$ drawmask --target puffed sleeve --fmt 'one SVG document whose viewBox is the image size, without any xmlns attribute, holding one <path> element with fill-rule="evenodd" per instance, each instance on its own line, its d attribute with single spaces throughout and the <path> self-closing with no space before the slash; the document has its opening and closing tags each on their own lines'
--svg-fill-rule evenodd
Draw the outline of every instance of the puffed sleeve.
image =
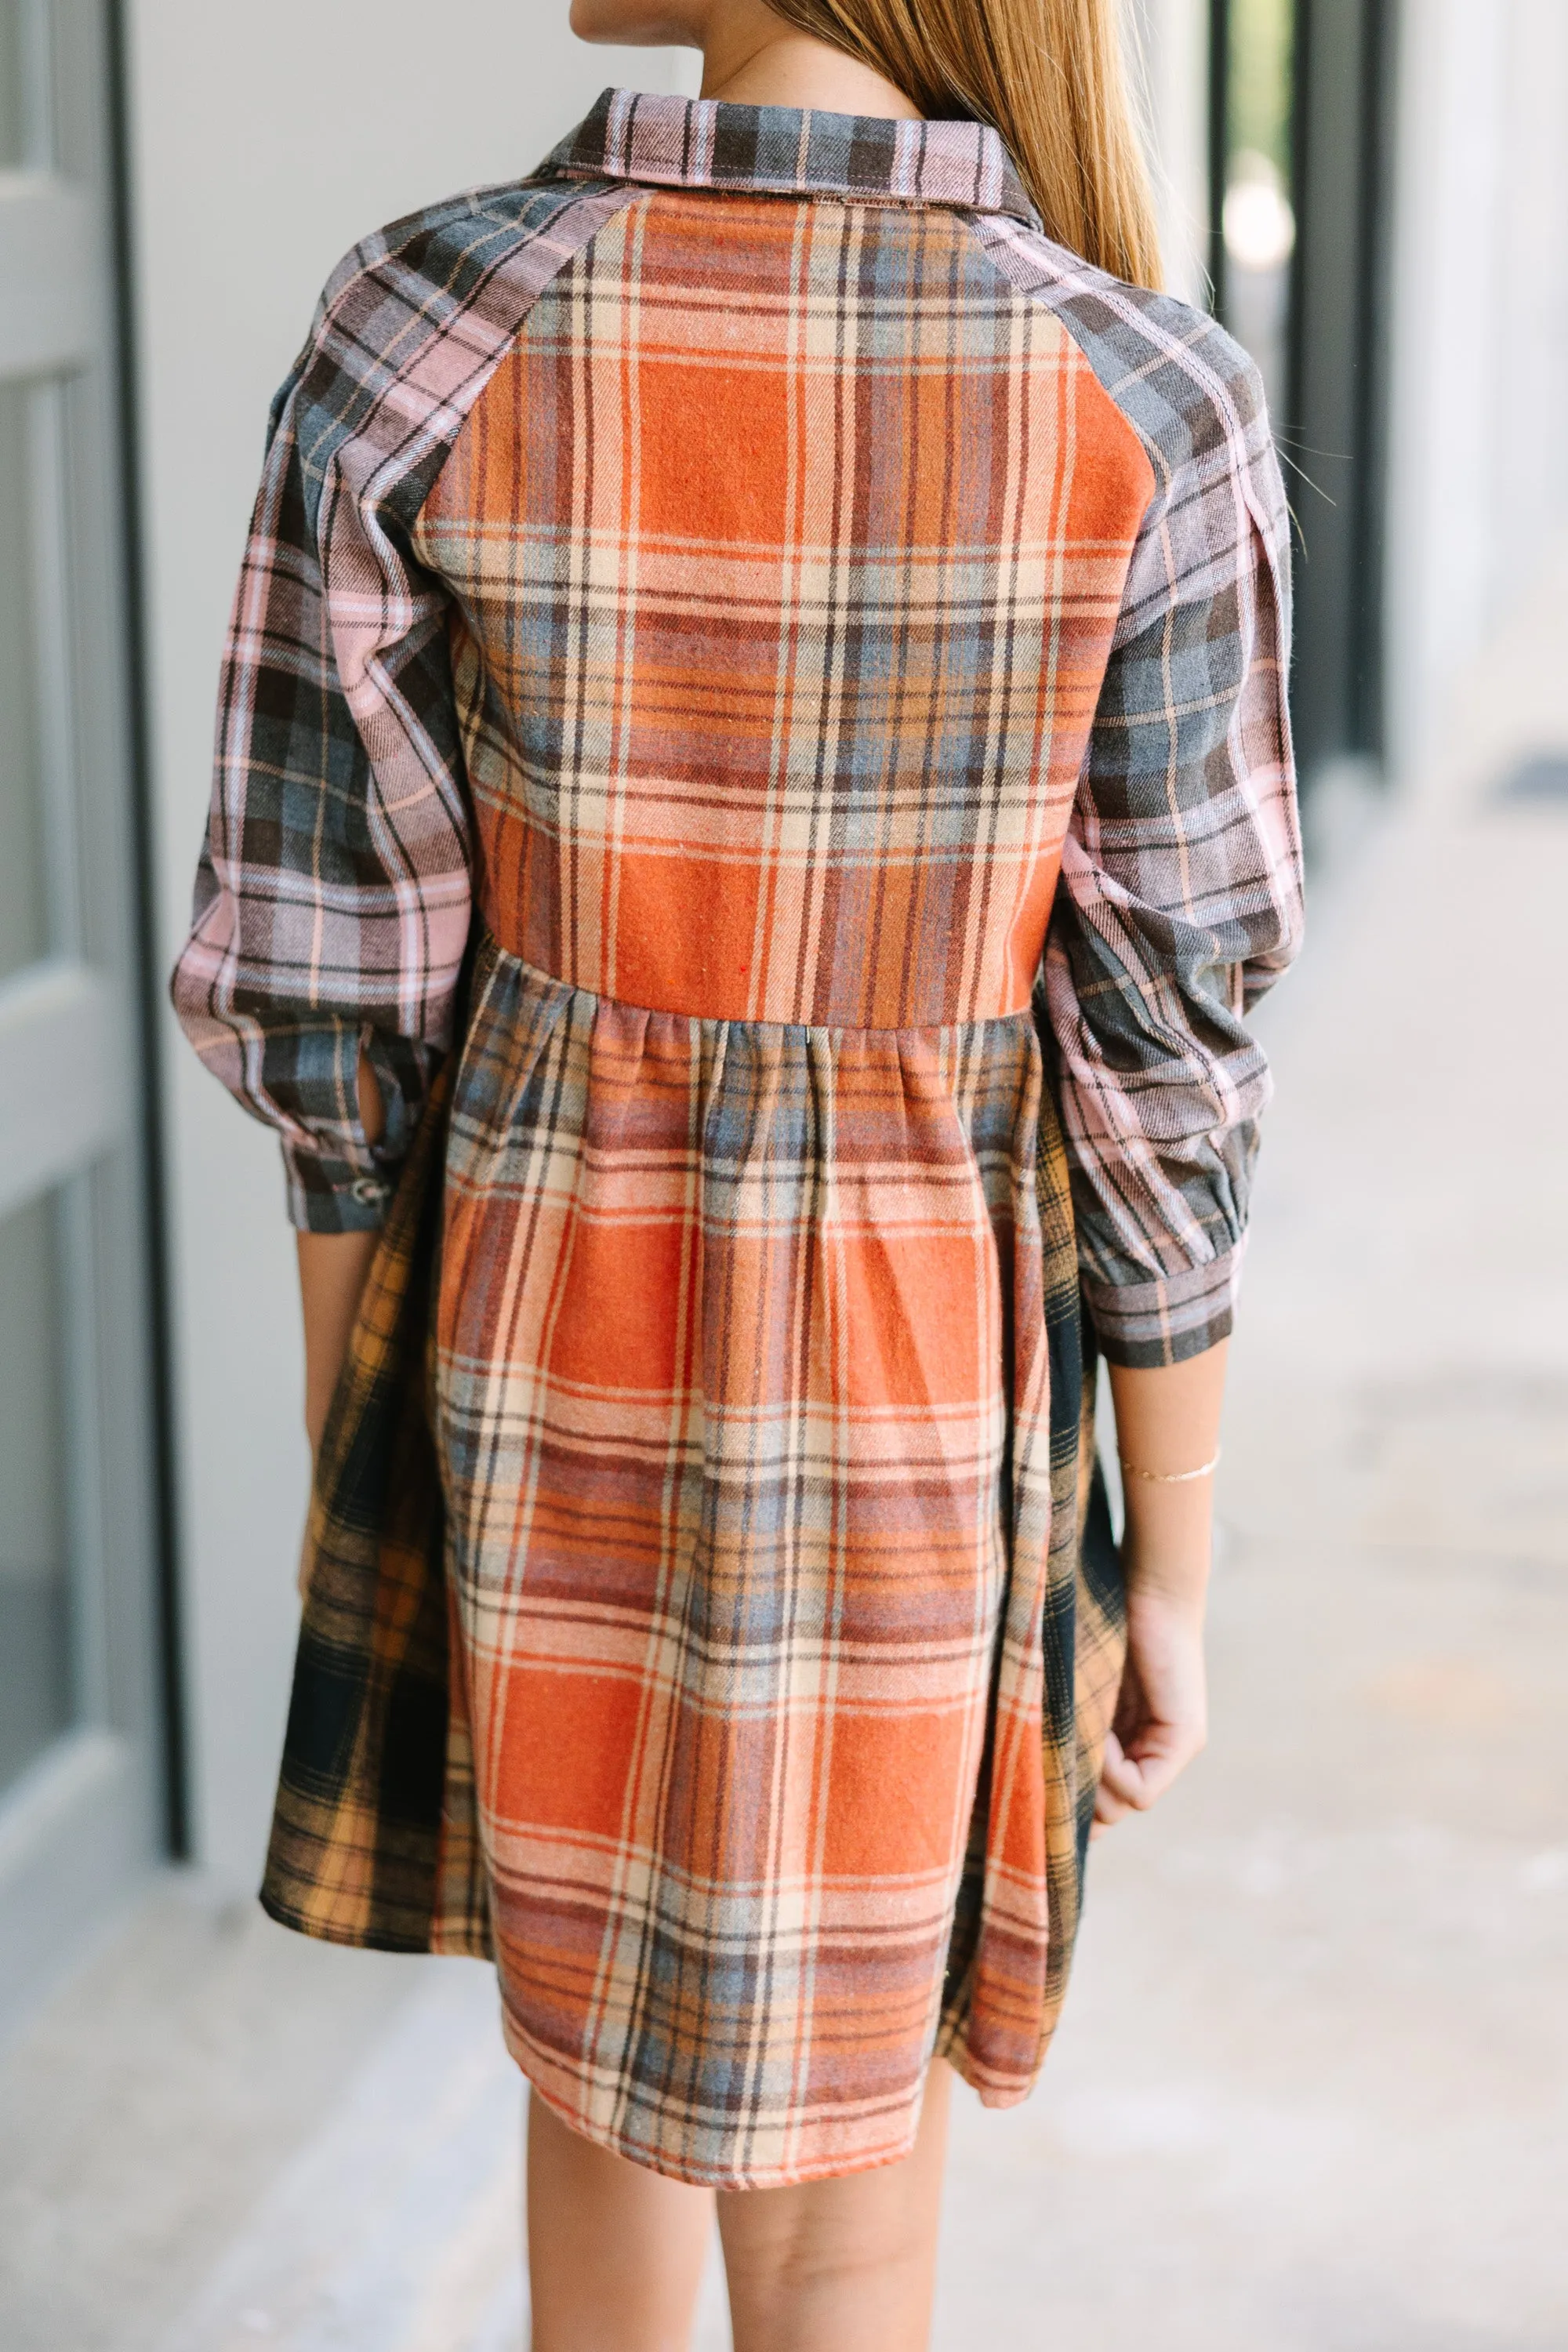
<svg viewBox="0 0 1568 2352">
<path fill-rule="evenodd" d="M 419 446 L 416 425 L 387 364 L 354 343 L 329 289 L 310 343 L 278 401 L 223 662 L 214 788 L 190 933 L 171 982 L 175 1011 L 196 1052 L 247 1110 L 279 1129 L 291 1218 L 300 1228 L 330 1233 L 378 1227 L 437 1064 L 447 1046 L 469 921 L 470 829 L 449 661 L 446 594 L 412 556 L 406 527 L 422 490 L 400 451 Z M 377 1075 L 389 1115 L 384 1142 L 373 1150 L 359 1118 L 356 1073 L 363 1046 Z"/>
<path fill-rule="evenodd" d="M 1255 370 L 1211 327 L 1205 351 L 1179 358 L 1193 378 L 1180 452 L 1162 467 L 1134 553 L 1068 839 L 1042 979 L 1072 1175 L 1084 1293 L 1102 1350 L 1115 1364 L 1160 1367 L 1202 1352 L 1230 1331 L 1259 1118 L 1270 1087 L 1266 1060 L 1243 1017 L 1296 952 L 1301 928 L 1301 868 L 1289 719 L 1289 542 L 1287 508 Z"/>
</svg>

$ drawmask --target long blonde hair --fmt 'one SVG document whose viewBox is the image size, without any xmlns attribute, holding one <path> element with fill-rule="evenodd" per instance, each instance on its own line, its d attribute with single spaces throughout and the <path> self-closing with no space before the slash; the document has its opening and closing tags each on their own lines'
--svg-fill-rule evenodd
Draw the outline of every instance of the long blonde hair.
<svg viewBox="0 0 1568 2352">
<path fill-rule="evenodd" d="M 1127 88 L 1117 0 L 767 0 L 775 15 L 851 54 L 898 87 L 926 117 L 975 119 L 997 130 L 1051 237 L 1119 277 L 1156 289 L 1161 284 L 1160 252 L 1148 172 Z"/>
</svg>

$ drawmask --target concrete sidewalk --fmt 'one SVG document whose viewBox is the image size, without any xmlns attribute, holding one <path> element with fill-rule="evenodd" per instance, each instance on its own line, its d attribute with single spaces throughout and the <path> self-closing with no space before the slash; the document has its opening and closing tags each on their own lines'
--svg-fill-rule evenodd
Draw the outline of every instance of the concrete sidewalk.
<svg viewBox="0 0 1568 2352">
<path fill-rule="evenodd" d="M 1235 1369 L 1215 1601 L 1215 1741 L 1167 1806 L 1100 1845 L 1068 2019 L 1039 2093 L 1007 2116 L 958 2109 L 936 2342 L 946 2352 L 986 2343 L 1088 2352 L 1565 2352 L 1568 2332 L 1568 1259 L 1563 1242 L 1568 1108 L 1563 1035 L 1568 805 L 1501 803 L 1490 789 L 1519 753 L 1568 743 L 1568 589 L 1475 679 L 1439 772 L 1331 868 L 1308 957 L 1263 1018 L 1279 1070 Z M 171 1881 L 55 2003 L 0 2069 L 0 2341 L 12 2352 L 515 2352 L 524 2327 L 518 2228 L 519 2083 L 499 2050 L 488 1971 L 321 1950 Z M 704 2309 L 702 2352 L 727 2342 L 717 2276 Z"/>
</svg>

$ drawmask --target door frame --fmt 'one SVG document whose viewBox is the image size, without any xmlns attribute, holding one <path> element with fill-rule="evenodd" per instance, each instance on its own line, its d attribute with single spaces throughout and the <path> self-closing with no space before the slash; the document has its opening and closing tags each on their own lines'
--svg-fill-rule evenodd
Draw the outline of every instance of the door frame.
<svg viewBox="0 0 1568 2352">
<path fill-rule="evenodd" d="M 31 0 L 48 37 L 50 135 L 20 170 L 0 173 L 0 373 L 31 383 L 38 435 L 40 683 L 54 706 L 42 772 L 55 880 L 49 953 L 0 983 L 0 1212 L 55 1194 L 66 1272 L 66 1413 L 69 1451 L 73 1723 L 0 1796 L 0 2030 L 16 2019 L 168 1850 L 179 1824 L 171 1801 L 171 1542 L 157 1262 L 148 971 L 149 842 L 132 593 L 122 100 L 114 0 Z"/>
<path fill-rule="evenodd" d="M 1397 65 L 1397 0 L 1300 0 L 1295 156 L 1300 247 L 1291 316 L 1291 432 L 1305 480 L 1297 487 L 1298 539 L 1293 704 L 1299 758 L 1309 784 L 1334 766 L 1352 762 L 1370 775 L 1381 774 L 1386 742 L 1384 625 L 1391 163 Z"/>
</svg>

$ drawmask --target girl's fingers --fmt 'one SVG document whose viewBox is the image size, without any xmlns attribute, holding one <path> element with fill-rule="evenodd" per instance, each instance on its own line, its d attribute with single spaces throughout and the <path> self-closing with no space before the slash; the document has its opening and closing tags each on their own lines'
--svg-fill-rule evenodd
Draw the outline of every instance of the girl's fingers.
<svg viewBox="0 0 1568 2352">
<path fill-rule="evenodd" d="M 1139 1758 L 1128 1754 L 1113 1735 L 1108 1741 L 1101 1769 L 1101 1788 L 1125 1810 L 1136 1807 L 1145 1801 L 1144 1792 L 1146 1778 L 1143 1763 Z"/>
<path fill-rule="evenodd" d="M 1111 1727 L 1106 1741 L 1094 1811 L 1096 1829 L 1110 1826 L 1131 1811 L 1144 1811 L 1156 1803 L 1204 1747 L 1206 1732 L 1201 1627 L 1189 1612 L 1173 1612 L 1146 1599 L 1130 1618 L 1130 1646 Z"/>
<path fill-rule="evenodd" d="M 1090 1836 L 1091 1842 L 1099 1838 L 1109 1828 L 1123 1819 L 1131 1808 L 1114 1790 L 1107 1776 L 1107 1769 L 1113 1764 L 1120 1768 L 1124 1766 L 1124 1752 L 1114 1730 L 1107 1736 L 1101 1775 L 1097 1790 Z"/>
<path fill-rule="evenodd" d="M 1130 1754 L 1119 1743 L 1108 1743 L 1101 1773 L 1100 1792 L 1122 1810 L 1147 1810 L 1163 1795 L 1203 1745 L 1201 1732 L 1163 1727 L 1143 1733 Z"/>
</svg>

